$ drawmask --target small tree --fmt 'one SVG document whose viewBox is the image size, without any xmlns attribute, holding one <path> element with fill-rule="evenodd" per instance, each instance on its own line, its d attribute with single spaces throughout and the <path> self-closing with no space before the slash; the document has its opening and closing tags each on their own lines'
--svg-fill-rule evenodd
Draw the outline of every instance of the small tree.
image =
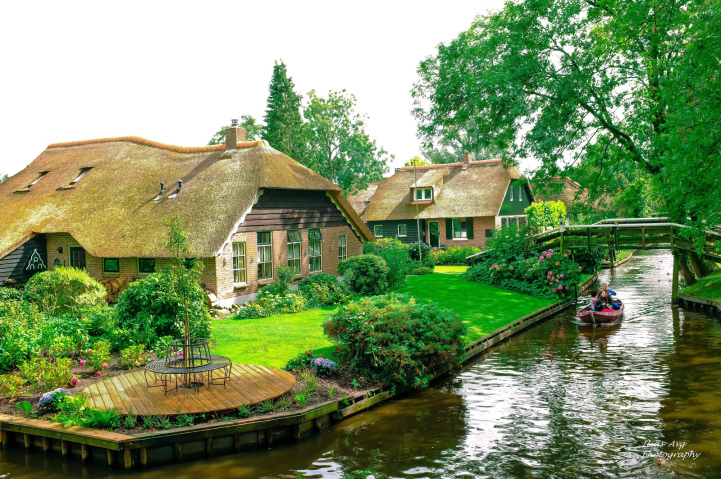
<svg viewBox="0 0 721 479">
<path fill-rule="evenodd" d="M 534 231 L 539 232 L 559 226 L 560 222 L 560 218 L 565 217 L 567 213 L 565 205 L 562 201 L 549 201 L 547 202 L 539 201 L 532 204 L 525 209 L 525 212 L 528 216 L 530 226 Z"/>
</svg>

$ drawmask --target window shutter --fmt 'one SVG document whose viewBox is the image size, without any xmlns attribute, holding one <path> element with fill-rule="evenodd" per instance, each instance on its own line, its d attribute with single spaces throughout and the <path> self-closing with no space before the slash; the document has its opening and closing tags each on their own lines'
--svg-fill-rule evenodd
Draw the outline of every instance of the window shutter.
<svg viewBox="0 0 721 479">
<path fill-rule="evenodd" d="M 466 219 L 467 239 L 473 239 L 474 237 L 473 224 L 473 217 L 467 217 Z"/>
<path fill-rule="evenodd" d="M 446 231 L 446 239 L 453 239 L 452 220 L 453 222 L 452 218 L 447 218 L 445 219 Z"/>
</svg>

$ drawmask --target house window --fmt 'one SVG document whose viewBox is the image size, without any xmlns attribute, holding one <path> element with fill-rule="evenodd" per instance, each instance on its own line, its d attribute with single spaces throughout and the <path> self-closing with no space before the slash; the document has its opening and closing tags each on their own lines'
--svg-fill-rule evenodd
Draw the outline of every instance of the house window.
<svg viewBox="0 0 721 479">
<path fill-rule="evenodd" d="M 522 201 L 522 187 L 519 187 L 518 201 Z"/>
<path fill-rule="evenodd" d="M 138 258 L 138 270 L 139 274 L 150 274 L 155 273 L 155 258 Z"/>
<path fill-rule="evenodd" d="M 405 224 L 399 224 L 398 227 L 398 236 L 401 237 L 406 237 L 407 235 L 407 225 Z"/>
<path fill-rule="evenodd" d="M 272 248 L 271 231 L 257 232 L 257 244 L 258 266 L 258 280 L 269 279 L 273 277 L 273 267 Z"/>
<path fill-rule="evenodd" d="M 244 242 L 232 243 L 232 259 L 233 279 L 234 283 L 238 284 L 247 283 L 246 268 L 246 243 Z"/>
<path fill-rule="evenodd" d="M 494 230 L 492 229 L 486 229 L 485 232 L 485 236 L 486 238 L 490 238 L 493 237 Z"/>
<path fill-rule="evenodd" d="M 374 236 L 377 237 L 381 237 L 383 236 L 382 231 L 382 225 L 375 225 L 374 228 Z"/>
<path fill-rule="evenodd" d="M 508 225 L 508 218 L 503 217 L 501 222 L 502 226 L 503 227 L 507 227 Z"/>
<path fill-rule="evenodd" d="M 297 229 L 293 230 L 288 230 L 288 242 L 287 246 L 288 252 L 288 267 L 290 267 L 296 275 L 301 274 L 301 242 L 302 240 L 300 230 Z"/>
<path fill-rule="evenodd" d="M 513 201 L 514 199 L 514 188 L 512 187 L 510 187 L 510 201 Z"/>
<path fill-rule="evenodd" d="M 69 247 L 70 261 L 70 266 L 75 268 L 84 269 L 86 268 L 86 261 L 85 250 L 80 247 Z"/>
<path fill-rule="evenodd" d="M 416 200 L 423 201 L 428 201 L 432 200 L 432 189 L 430 188 L 417 188 L 416 191 Z"/>
<path fill-rule="evenodd" d="M 453 238 L 456 239 L 467 238 L 466 222 L 466 218 L 453 218 L 452 222 L 453 226 Z"/>
<path fill-rule="evenodd" d="M 76 178 L 70 183 L 72 185 L 76 183 L 86 175 L 91 169 L 92 168 L 82 168 L 81 167 L 80 172 Z"/>
<path fill-rule="evenodd" d="M 119 262 L 119 258 L 103 258 L 103 273 L 120 273 Z"/>
<path fill-rule="evenodd" d="M 33 181 L 28 185 L 28 188 L 34 185 L 35 184 L 45 176 L 48 172 L 49 171 L 43 171 L 45 172 L 41 172 L 39 176 Z"/>
<path fill-rule="evenodd" d="M 347 259 L 347 235 L 345 234 L 340 234 L 339 233 L 338 238 L 339 261 L 343 261 Z"/>
<path fill-rule="evenodd" d="M 310 272 L 322 271 L 322 237 L 320 228 L 311 228 L 309 231 L 309 268 Z"/>
</svg>

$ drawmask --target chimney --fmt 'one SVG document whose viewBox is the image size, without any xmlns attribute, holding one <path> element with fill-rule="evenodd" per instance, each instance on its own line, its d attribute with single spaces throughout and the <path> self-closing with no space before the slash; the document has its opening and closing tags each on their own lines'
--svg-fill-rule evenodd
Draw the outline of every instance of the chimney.
<svg viewBox="0 0 721 479">
<path fill-rule="evenodd" d="M 238 119 L 233 119 L 230 126 L 225 129 L 226 141 L 226 151 L 233 150 L 239 142 L 246 142 L 246 133 L 245 129 L 238 126 Z"/>
<path fill-rule="evenodd" d="M 472 158 L 472 153 L 468 152 L 464 152 L 463 157 L 463 164 L 462 169 L 467 169 Z"/>
</svg>

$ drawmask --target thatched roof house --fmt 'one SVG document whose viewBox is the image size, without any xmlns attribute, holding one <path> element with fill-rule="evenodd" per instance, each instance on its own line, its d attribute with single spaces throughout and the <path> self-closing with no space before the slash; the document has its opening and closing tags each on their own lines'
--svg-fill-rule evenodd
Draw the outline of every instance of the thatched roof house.
<svg viewBox="0 0 721 479">
<path fill-rule="evenodd" d="M 401 241 L 413 242 L 418 240 L 417 223 L 421 224 L 421 240 L 435 246 L 445 246 L 470 245 L 482 247 L 496 228 L 512 223 L 522 223 L 526 218 L 524 210 L 533 200 L 532 192 L 515 167 L 505 168 L 500 160 L 470 161 L 470 154 L 466 153 L 463 163 L 443 164 L 401 168 L 377 185 L 361 215 L 376 237 L 398 237 Z"/>
<path fill-rule="evenodd" d="M 572 211 L 575 203 L 584 203 L 589 194 L 588 190 L 583 188 L 580 184 L 567 177 L 562 179 L 559 177 L 553 177 L 546 180 L 546 183 L 550 183 L 541 188 L 539 184 L 535 182 L 533 184 L 534 191 L 536 192 L 536 200 L 545 202 L 552 201 L 559 201 L 563 202 L 568 212 Z"/>
<path fill-rule="evenodd" d="M 195 253 L 206 260 L 230 268 L 232 243 L 237 242 L 239 232 L 245 237 L 252 231 L 283 232 L 271 235 L 281 243 L 286 229 L 300 229 L 307 239 L 309 228 L 334 228 L 346 235 L 348 242 L 357 244 L 352 254 L 359 254 L 361 241 L 371 240 L 372 236 L 336 185 L 261 141 L 247 142 L 242 128 L 228 128 L 226 145 L 187 148 L 165 145 L 134 137 L 128 137 L 65 143 L 51 145 L 24 170 L 0 184 L 0 225 L 0 262 L 36 235 L 46 235 L 49 266 L 74 262 L 68 255 L 71 244 L 55 246 L 61 235 L 93 258 L 166 258 L 167 228 L 163 222 L 178 214 Z M 257 290 L 257 284 L 250 284 L 250 270 L 240 289 L 245 293 Z M 232 284 L 224 291 L 216 284 L 214 290 L 220 298 L 232 296 Z M 338 257 L 322 264 L 323 271 L 334 272 Z M 216 278 L 208 278 L 209 283 L 220 283 L 224 273 L 213 267 Z M 246 238 L 246 254 L 255 251 L 254 241 Z M 282 257 L 275 263 L 282 263 L 286 245 L 277 244 Z M 321 241 L 332 243 L 337 255 L 338 238 Z M 137 269 L 133 272 L 129 261 L 127 274 L 143 274 Z M 259 217 L 257 204 L 265 205 Z M 103 276 L 104 267 L 95 275 Z M 255 218 L 255 226 L 246 223 Z"/>
</svg>

